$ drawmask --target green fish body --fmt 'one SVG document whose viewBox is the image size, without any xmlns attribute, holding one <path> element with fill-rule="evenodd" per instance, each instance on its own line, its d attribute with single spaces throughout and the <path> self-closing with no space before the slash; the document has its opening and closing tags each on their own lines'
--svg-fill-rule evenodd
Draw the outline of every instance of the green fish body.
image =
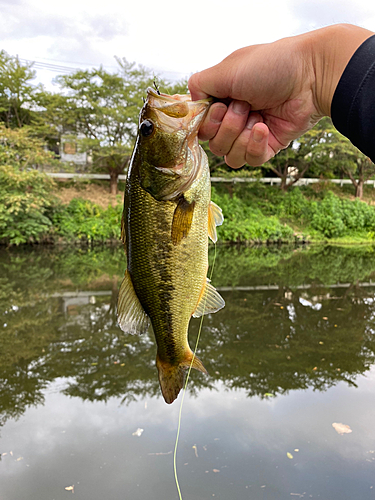
<svg viewBox="0 0 375 500">
<path fill-rule="evenodd" d="M 207 373 L 199 358 L 194 357 L 188 343 L 188 327 L 191 317 L 214 312 L 224 307 L 224 301 L 207 280 L 208 258 L 208 235 L 216 242 L 216 225 L 222 224 L 223 218 L 220 208 L 210 201 L 210 174 L 206 155 L 198 143 L 197 131 L 209 105 L 209 100 L 191 102 L 189 96 L 166 96 L 148 88 L 148 96 L 140 115 L 139 132 L 128 173 L 124 201 L 122 233 L 127 256 L 127 270 L 119 292 L 118 309 L 119 326 L 126 332 L 139 333 L 146 332 L 151 321 L 157 344 L 157 356 L 156 361 L 162 393 L 167 404 L 173 402 L 182 388 L 186 371 L 191 363 L 194 368 Z"/>
</svg>

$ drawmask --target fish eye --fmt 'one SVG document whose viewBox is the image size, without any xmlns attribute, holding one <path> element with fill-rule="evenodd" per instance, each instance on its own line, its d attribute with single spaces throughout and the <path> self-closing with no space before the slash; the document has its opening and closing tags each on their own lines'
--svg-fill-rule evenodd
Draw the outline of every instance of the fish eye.
<svg viewBox="0 0 375 500">
<path fill-rule="evenodd" d="M 146 137 L 150 136 L 153 133 L 154 129 L 154 125 L 151 121 L 146 119 L 146 120 L 143 121 L 140 126 L 140 131 L 143 136 Z"/>
</svg>

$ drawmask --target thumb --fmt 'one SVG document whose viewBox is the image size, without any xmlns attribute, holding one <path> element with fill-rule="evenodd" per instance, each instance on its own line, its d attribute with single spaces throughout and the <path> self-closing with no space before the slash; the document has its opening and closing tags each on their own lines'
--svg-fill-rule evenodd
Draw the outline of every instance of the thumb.
<svg viewBox="0 0 375 500">
<path fill-rule="evenodd" d="M 210 94 L 203 91 L 201 87 L 200 78 L 201 73 L 195 73 L 189 78 L 188 85 L 189 90 L 191 95 L 191 99 L 194 101 L 197 100 L 204 99 L 210 96 Z"/>
<path fill-rule="evenodd" d="M 230 97 L 229 79 L 227 73 L 224 69 L 222 63 L 192 75 L 188 82 L 188 87 L 193 101 L 206 98 L 210 96 L 216 97 L 221 99 Z"/>
</svg>

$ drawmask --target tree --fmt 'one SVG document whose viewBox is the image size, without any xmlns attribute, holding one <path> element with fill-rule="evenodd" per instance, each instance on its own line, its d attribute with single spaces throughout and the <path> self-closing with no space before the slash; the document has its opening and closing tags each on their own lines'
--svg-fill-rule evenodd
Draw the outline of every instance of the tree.
<svg viewBox="0 0 375 500">
<path fill-rule="evenodd" d="M 35 102 L 37 93 L 41 88 L 30 83 L 35 77 L 35 72 L 32 68 L 32 64 L 22 64 L 18 57 L 9 56 L 3 49 L 0 53 L 0 119 L 7 127 L 20 128 L 25 125 L 29 125 L 36 119 Z"/>
<path fill-rule="evenodd" d="M 356 197 L 362 198 L 364 182 L 375 174 L 375 165 L 364 155 L 345 137 L 337 131 L 328 117 L 321 120 L 315 127 L 307 132 L 297 140 L 293 141 L 287 148 L 279 153 L 265 165 L 281 179 L 281 189 L 286 190 L 304 176 L 309 169 L 315 176 L 324 177 L 331 177 L 337 175 L 342 171 L 349 176 L 356 190 Z"/>
<path fill-rule="evenodd" d="M 323 118 L 315 127 L 308 131 L 298 139 L 293 141 L 286 149 L 282 150 L 264 166 L 269 169 L 281 179 L 281 189 L 285 191 L 305 175 L 308 170 L 314 170 L 316 175 L 320 175 L 325 174 L 328 168 L 326 164 L 322 159 L 322 155 L 325 158 L 329 156 L 328 139 L 330 135 L 329 123 Z"/>
<path fill-rule="evenodd" d="M 53 180 L 37 170 L 38 165 L 52 164 L 56 161 L 53 154 L 45 150 L 43 141 L 34 136 L 29 127 L 25 126 L 20 129 L 10 129 L 0 124 L 0 242 L 18 245 L 24 243 L 38 241 L 42 235 L 47 234 L 51 227 L 51 222 L 47 215 L 47 211 L 53 202 L 52 191 L 54 187 Z"/>
<path fill-rule="evenodd" d="M 269 169 L 281 179 L 281 189 L 285 191 L 296 183 L 300 179 L 304 176 L 313 161 L 310 155 L 310 142 L 312 141 L 303 136 L 297 141 L 292 141 L 287 148 L 282 150 L 264 166 L 264 167 Z"/>
<path fill-rule="evenodd" d="M 53 153 L 46 150 L 44 141 L 36 136 L 33 127 L 25 126 L 20 129 L 9 129 L 0 123 L 0 165 L 5 165 L 22 170 L 31 169 L 37 169 L 46 165 L 56 165 L 57 160 L 55 160 Z"/>
<path fill-rule="evenodd" d="M 363 195 L 363 190 L 365 182 L 375 174 L 375 164 L 361 152 L 345 137 L 335 128 L 329 118 L 325 118 L 321 123 L 321 127 L 324 127 L 324 134 L 321 141 L 315 145 L 313 153 L 314 153 L 316 163 L 320 166 L 321 171 L 331 172 L 337 175 L 340 171 L 344 172 L 350 179 L 355 188 L 355 196 L 361 199 Z"/>
<path fill-rule="evenodd" d="M 363 190 L 365 182 L 371 177 L 375 174 L 375 164 L 367 157 L 358 151 L 359 154 L 356 162 L 355 169 L 351 170 L 353 169 L 343 167 L 355 187 L 355 196 L 361 199 L 363 196 Z"/>
<path fill-rule="evenodd" d="M 110 185 L 112 194 L 117 193 L 117 183 L 119 174 L 123 173 L 129 161 L 132 149 L 137 133 L 139 112 L 143 104 L 142 98 L 145 97 L 147 87 L 153 84 L 154 78 L 151 71 L 143 67 L 136 67 L 134 63 L 130 63 L 125 59 L 116 58 L 119 68 L 118 73 L 109 73 L 102 68 L 82 71 L 77 71 L 72 74 L 58 76 L 56 80 L 59 84 L 63 94 L 60 98 L 50 96 L 46 101 L 47 114 L 60 117 L 60 124 L 65 131 L 86 136 L 79 143 L 80 151 L 92 152 L 94 168 L 98 168 L 109 173 L 111 181 Z M 167 85 L 162 81 L 158 81 L 161 90 L 174 88 Z"/>
</svg>

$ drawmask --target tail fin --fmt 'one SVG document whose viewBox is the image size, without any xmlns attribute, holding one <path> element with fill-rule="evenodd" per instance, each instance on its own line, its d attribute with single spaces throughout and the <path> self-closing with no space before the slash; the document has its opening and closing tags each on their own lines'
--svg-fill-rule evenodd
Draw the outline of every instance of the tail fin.
<svg viewBox="0 0 375 500">
<path fill-rule="evenodd" d="M 194 356 L 192 367 L 206 374 L 208 374 L 202 363 L 198 357 L 193 355 L 193 353 L 190 349 L 184 360 L 179 363 L 174 365 L 166 361 L 161 360 L 157 354 L 156 365 L 158 369 L 159 379 L 161 390 L 166 403 L 170 404 L 176 399 L 183 386 L 186 372 L 189 368 L 192 360 Z"/>
</svg>

